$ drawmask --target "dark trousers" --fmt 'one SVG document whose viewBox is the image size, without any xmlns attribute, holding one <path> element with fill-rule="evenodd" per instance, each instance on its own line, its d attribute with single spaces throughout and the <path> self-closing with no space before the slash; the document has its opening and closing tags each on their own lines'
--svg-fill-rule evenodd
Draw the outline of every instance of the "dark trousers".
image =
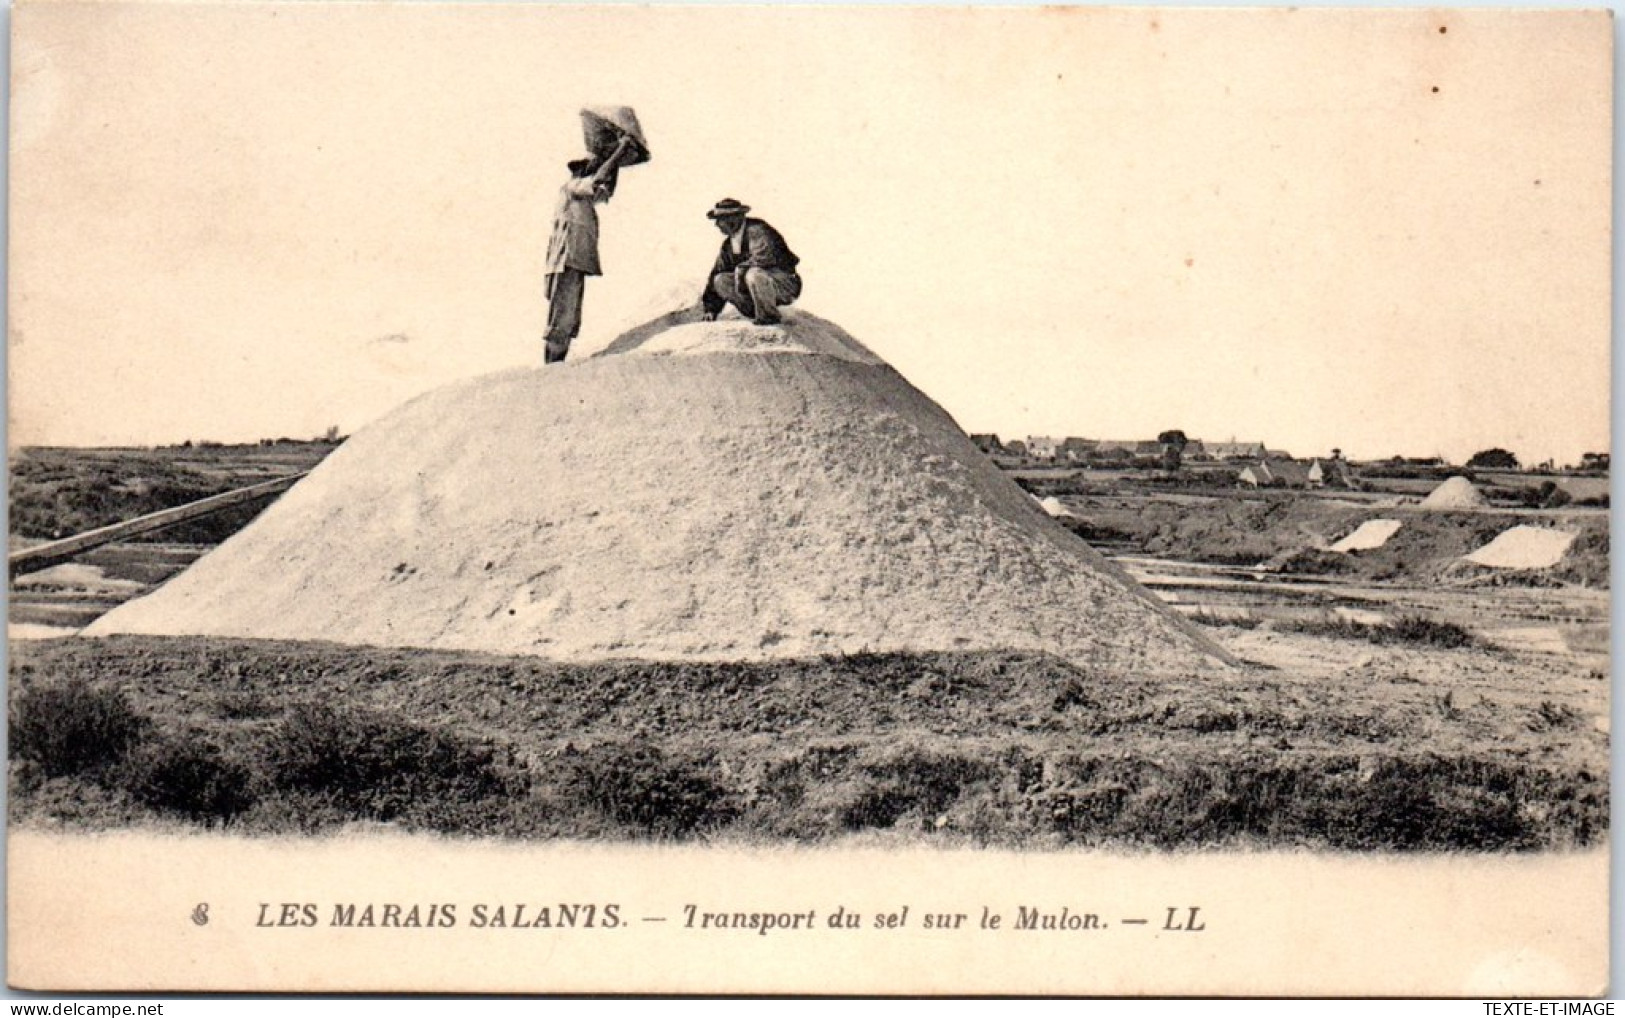
<svg viewBox="0 0 1625 1018">
<path fill-rule="evenodd" d="M 581 327 L 585 274 L 577 270 L 568 268 L 547 277 L 547 291 L 549 306 L 544 358 L 546 364 L 565 360 L 572 341 L 579 333 Z"/>
<path fill-rule="evenodd" d="M 776 269 L 748 268 L 744 274 L 744 293 L 735 283 L 735 276 L 731 273 L 720 273 L 713 278 L 713 288 L 717 294 L 760 325 L 780 321 L 778 307 L 792 303 L 799 296 L 802 285 L 799 276 L 794 273 Z"/>
</svg>

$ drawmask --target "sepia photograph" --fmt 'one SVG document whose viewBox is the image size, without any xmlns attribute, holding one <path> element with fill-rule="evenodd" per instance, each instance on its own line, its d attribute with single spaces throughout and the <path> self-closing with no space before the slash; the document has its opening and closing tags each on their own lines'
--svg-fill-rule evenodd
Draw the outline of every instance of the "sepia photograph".
<svg viewBox="0 0 1625 1018">
<path fill-rule="evenodd" d="M 1062 7 L 685 7 L 26 0 L 12 11 L 8 319 L 7 980 L 20 991 L 1231 996 L 1593 996 L 1607 991 L 1610 790 L 1610 401 L 1613 19 L 1607 10 Z"/>
</svg>

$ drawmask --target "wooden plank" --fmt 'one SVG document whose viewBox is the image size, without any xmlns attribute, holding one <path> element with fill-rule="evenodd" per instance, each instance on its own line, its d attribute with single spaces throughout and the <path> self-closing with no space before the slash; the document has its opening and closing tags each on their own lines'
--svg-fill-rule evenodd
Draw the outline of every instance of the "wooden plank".
<svg viewBox="0 0 1625 1018">
<path fill-rule="evenodd" d="M 69 561 L 83 553 L 111 542 L 158 530 L 281 493 L 307 475 L 309 471 L 263 482 L 91 530 L 66 538 L 13 552 L 8 555 L 8 570 L 11 577 L 36 571 Z"/>
</svg>

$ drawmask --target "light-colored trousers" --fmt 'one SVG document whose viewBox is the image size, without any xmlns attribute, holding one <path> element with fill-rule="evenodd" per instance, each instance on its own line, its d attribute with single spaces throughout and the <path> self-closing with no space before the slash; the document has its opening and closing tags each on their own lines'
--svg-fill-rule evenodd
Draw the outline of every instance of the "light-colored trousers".
<svg viewBox="0 0 1625 1018">
<path fill-rule="evenodd" d="M 734 273 L 719 273 L 713 279 L 713 286 L 716 293 L 747 316 L 760 321 L 778 321 L 778 307 L 792 303 L 799 296 L 802 286 L 799 275 L 777 269 L 748 268 L 744 274 L 746 293 L 742 294 L 736 285 Z"/>
<path fill-rule="evenodd" d="M 578 270 L 567 268 L 547 276 L 547 295 L 549 299 L 548 321 L 545 342 L 544 363 L 564 361 L 572 341 L 579 333 L 582 320 L 582 305 L 584 293 L 585 274 Z"/>
</svg>

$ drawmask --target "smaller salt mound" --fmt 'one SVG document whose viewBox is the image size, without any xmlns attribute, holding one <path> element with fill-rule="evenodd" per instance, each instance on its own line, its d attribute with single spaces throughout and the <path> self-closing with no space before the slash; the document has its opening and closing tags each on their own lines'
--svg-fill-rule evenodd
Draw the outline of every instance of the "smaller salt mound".
<svg viewBox="0 0 1625 1018">
<path fill-rule="evenodd" d="M 40 624 L 20 623 L 8 623 L 7 636 L 9 640 L 37 640 L 54 639 L 78 635 L 79 630 L 74 628 Z"/>
<path fill-rule="evenodd" d="M 1557 565 L 1577 537 L 1575 533 L 1525 525 L 1520 525 L 1503 532 L 1488 544 L 1462 558 L 1466 561 L 1486 567 L 1510 569 L 1543 569 Z"/>
<path fill-rule="evenodd" d="M 1331 545 L 1329 550 L 1335 552 L 1348 552 L 1380 549 L 1403 526 L 1401 521 L 1385 519 L 1363 521 L 1356 530 Z"/>
<path fill-rule="evenodd" d="M 19 588 L 47 587 L 76 589 L 92 593 L 110 593 L 141 591 L 145 585 L 138 581 L 108 577 L 101 567 L 82 563 L 66 563 L 25 575 L 17 580 L 14 585 Z"/>
<path fill-rule="evenodd" d="M 1040 500 L 1039 504 L 1050 517 L 1063 517 L 1072 518 L 1076 515 L 1065 507 L 1056 496 L 1049 496 Z"/>
<path fill-rule="evenodd" d="M 1457 475 L 1447 479 L 1438 486 L 1419 505 L 1425 509 L 1460 509 L 1484 507 L 1489 503 L 1468 478 Z"/>
</svg>

